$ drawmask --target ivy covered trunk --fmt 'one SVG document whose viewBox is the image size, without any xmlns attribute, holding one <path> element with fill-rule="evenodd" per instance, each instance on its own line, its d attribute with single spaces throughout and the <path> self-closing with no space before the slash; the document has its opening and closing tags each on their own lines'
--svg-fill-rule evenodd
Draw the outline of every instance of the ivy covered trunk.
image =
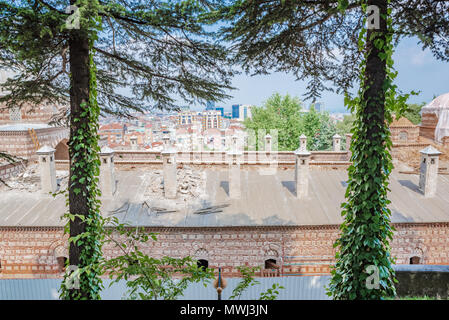
<svg viewBox="0 0 449 320">
<path fill-rule="evenodd" d="M 69 265 L 62 288 L 61 297 L 65 299 L 100 299 L 101 281 L 98 276 L 99 271 L 98 263 L 101 256 L 100 222 L 101 220 L 99 210 L 100 206 L 98 185 L 99 165 L 98 126 L 99 110 L 96 100 L 96 70 L 93 60 L 93 40 L 89 32 L 89 28 L 71 29 L 69 41 L 71 82 L 70 93 L 70 139 L 69 143 L 70 169 L 70 182 L 68 190 L 68 196 L 69 212 L 66 216 L 69 220 L 65 231 L 69 233 Z M 66 280 L 70 277 L 70 282 Z"/>
<path fill-rule="evenodd" d="M 362 5 L 366 13 L 371 5 L 377 6 L 381 15 L 378 27 L 362 31 L 359 43 L 363 50 L 365 59 L 361 66 L 360 87 L 358 97 L 351 101 L 346 101 L 356 112 L 356 119 L 353 130 L 353 141 L 351 147 L 353 163 L 348 170 L 349 179 L 346 194 L 346 203 L 342 204 L 344 221 L 341 227 L 341 234 L 335 245 L 339 247 L 336 257 L 337 263 L 332 272 L 332 278 L 329 290 L 334 299 L 380 299 L 395 294 L 393 269 L 389 243 L 392 239 L 393 229 L 390 223 L 391 213 L 387 206 L 390 202 L 387 198 L 389 175 L 392 169 L 390 152 L 391 142 L 387 123 L 391 120 L 389 101 L 394 92 L 391 82 L 395 75 L 392 71 L 392 59 L 391 32 L 388 16 L 388 0 L 369 0 Z"/>
</svg>

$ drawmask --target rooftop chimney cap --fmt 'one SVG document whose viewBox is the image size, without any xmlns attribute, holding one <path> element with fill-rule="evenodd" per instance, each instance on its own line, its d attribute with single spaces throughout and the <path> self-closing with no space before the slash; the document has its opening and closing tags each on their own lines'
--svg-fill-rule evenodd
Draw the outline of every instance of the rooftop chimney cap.
<svg viewBox="0 0 449 320">
<path fill-rule="evenodd" d="M 441 152 L 433 147 L 433 146 L 430 145 L 424 149 L 419 152 L 426 155 L 440 155 L 441 153 Z"/>
<path fill-rule="evenodd" d="M 100 155 L 110 155 L 114 153 L 114 150 L 107 146 L 103 146 L 100 151 Z"/>
<path fill-rule="evenodd" d="M 308 156 L 312 154 L 310 152 L 306 150 L 301 150 L 299 147 L 298 149 L 294 151 L 294 154 L 298 156 Z"/>
<path fill-rule="evenodd" d="M 239 155 L 242 155 L 243 153 L 242 151 L 238 150 L 232 150 L 227 153 L 229 156 L 237 155 L 235 156 Z"/>
<path fill-rule="evenodd" d="M 308 137 L 304 134 L 303 134 L 299 137 L 302 139 L 306 138 Z"/>
<path fill-rule="evenodd" d="M 271 139 L 272 138 L 270 134 L 268 134 L 264 137 L 267 139 Z"/>
<path fill-rule="evenodd" d="M 176 148 L 175 148 L 171 146 L 166 147 L 168 148 L 164 148 L 163 152 L 162 150 L 161 153 L 163 155 L 171 155 L 177 153 L 177 152 Z"/>
<path fill-rule="evenodd" d="M 42 155 L 53 153 L 56 151 L 56 150 L 46 145 L 43 146 L 43 147 L 36 151 L 38 152 L 35 153 Z"/>
<path fill-rule="evenodd" d="M 338 133 L 334 135 L 333 138 L 341 138 L 341 137 Z"/>
</svg>

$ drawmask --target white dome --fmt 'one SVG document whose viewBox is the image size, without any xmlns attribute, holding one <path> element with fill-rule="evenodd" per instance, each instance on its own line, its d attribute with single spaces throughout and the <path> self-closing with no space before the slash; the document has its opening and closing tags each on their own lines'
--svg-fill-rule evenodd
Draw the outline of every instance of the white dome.
<svg viewBox="0 0 449 320">
<path fill-rule="evenodd" d="M 443 110 L 448 110 L 449 108 L 449 92 L 439 96 L 423 107 L 422 110 L 423 113 L 433 112 L 437 112 Z"/>
<path fill-rule="evenodd" d="M 429 113 L 434 113 L 438 118 L 438 123 L 435 129 L 435 140 L 442 143 L 442 138 L 449 135 L 449 93 L 446 93 L 437 97 L 421 109 L 422 114 Z"/>
</svg>

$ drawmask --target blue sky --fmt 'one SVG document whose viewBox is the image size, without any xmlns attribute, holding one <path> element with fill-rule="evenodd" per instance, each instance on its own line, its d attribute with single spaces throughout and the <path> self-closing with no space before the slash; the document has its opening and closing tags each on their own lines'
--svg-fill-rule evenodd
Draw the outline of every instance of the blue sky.
<svg viewBox="0 0 449 320">
<path fill-rule="evenodd" d="M 412 90 L 421 92 L 418 96 L 412 96 L 408 102 L 414 103 L 430 102 L 435 94 L 437 96 L 449 91 L 449 63 L 442 62 L 435 59 L 429 50 L 423 51 L 419 45 L 417 39 L 404 39 L 397 48 L 394 55 L 395 67 L 398 72 L 398 76 L 395 81 L 401 91 L 408 92 Z M 233 86 L 239 89 L 230 92 L 233 98 L 215 105 L 222 106 L 229 111 L 232 104 L 248 104 L 260 106 L 269 96 L 275 92 L 297 96 L 301 98 L 306 88 L 306 82 L 295 81 L 293 76 L 283 73 L 276 73 L 268 75 L 251 77 L 243 74 L 235 77 L 233 81 Z M 326 110 L 333 112 L 346 112 L 343 100 L 343 96 L 328 92 L 323 92 L 321 100 L 324 102 Z M 311 103 L 307 102 L 306 107 Z"/>
</svg>

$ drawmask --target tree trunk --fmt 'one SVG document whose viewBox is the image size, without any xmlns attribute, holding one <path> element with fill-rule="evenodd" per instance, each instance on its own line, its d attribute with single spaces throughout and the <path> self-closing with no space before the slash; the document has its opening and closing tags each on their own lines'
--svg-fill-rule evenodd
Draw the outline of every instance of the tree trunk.
<svg viewBox="0 0 449 320">
<path fill-rule="evenodd" d="M 376 139 L 381 127 L 384 125 L 385 97 L 383 86 L 386 79 L 386 61 L 381 59 L 379 56 L 380 51 L 374 44 L 375 39 L 380 39 L 386 41 L 387 26 L 385 18 L 383 18 L 387 13 L 387 0 L 369 0 L 367 5 L 374 5 L 378 7 L 380 11 L 380 29 L 368 29 L 367 31 L 366 50 L 368 53 L 366 61 L 365 80 L 363 86 L 366 90 L 362 98 L 366 101 L 366 109 L 364 115 L 377 115 L 377 117 L 364 118 L 363 121 L 368 124 L 374 122 L 380 125 L 378 126 L 368 125 L 374 130 L 366 132 L 368 140 L 372 138 Z M 372 32 L 376 33 L 375 38 L 371 39 Z M 380 109 L 383 111 L 379 113 Z"/>
<path fill-rule="evenodd" d="M 89 61 L 89 42 L 86 34 L 80 30 L 72 30 L 69 41 L 70 59 L 71 84 L 70 91 L 70 131 L 69 152 L 70 160 L 69 199 L 69 210 L 70 214 L 75 214 L 89 216 L 89 209 L 87 196 L 90 192 L 86 189 L 88 184 L 79 184 L 78 179 L 72 180 L 73 175 L 78 175 L 77 164 L 82 156 L 82 148 L 75 151 L 75 146 L 81 142 L 72 139 L 78 136 L 83 129 L 83 126 L 88 126 L 88 117 L 81 117 L 82 109 L 81 104 L 88 104 L 89 100 L 89 80 L 90 76 Z M 71 241 L 69 251 L 69 264 L 73 266 L 84 267 L 83 262 L 80 258 L 83 248 Z M 86 223 L 76 217 L 75 220 L 70 222 L 70 237 L 74 237 L 86 231 Z M 76 289 L 70 289 L 68 294 L 72 297 L 80 293 L 82 297 L 89 297 L 89 292 L 80 292 Z M 81 190 L 81 192 L 74 192 L 75 188 Z M 74 119 L 80 119 L 79 121 Z"/>
</svg>

